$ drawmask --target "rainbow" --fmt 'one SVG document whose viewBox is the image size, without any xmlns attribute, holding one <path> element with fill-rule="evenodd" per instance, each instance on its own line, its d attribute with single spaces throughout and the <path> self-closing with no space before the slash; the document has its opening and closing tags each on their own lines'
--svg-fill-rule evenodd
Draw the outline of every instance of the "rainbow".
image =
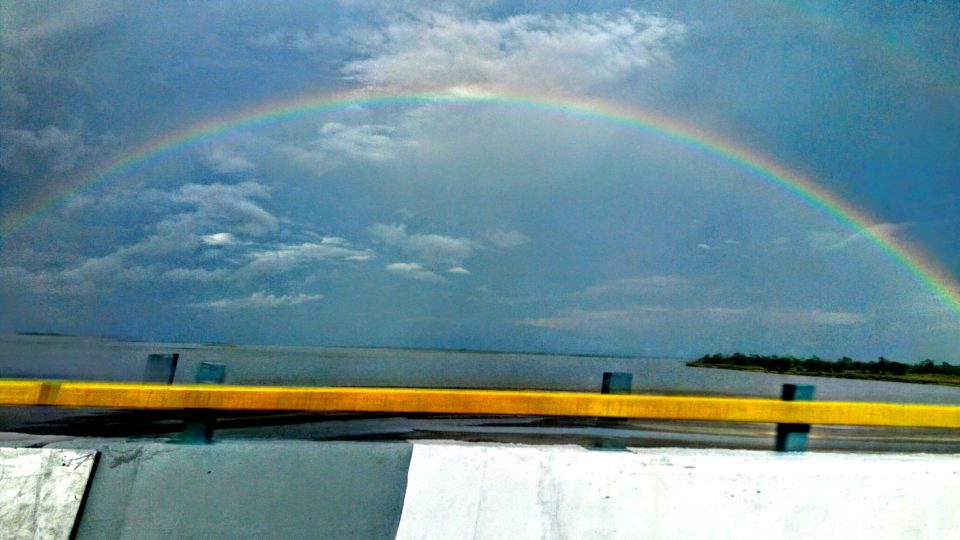
<svg viewBox="0 0 960 540">
<path fill-rule="evenodd" d="M 184 148 L 220 137 L 233 132 L 302 117 L 340 111 L 353 107 L 411 106 L 448 103 L 500 105 L 579 117 L 661 137 L 731 164 L 781 188 L 861 235 L 880 248 L 923 283 L 954 311 L 960 314 L 960 287 L 948 271 L 918 248 L 893 236 L 875 220 L 825 188 L 750 149 L 698 127 L 687 125 L 658 113 L 589 98 L 546 95 L 487 88 L 454 88 L 450 89 L 401 93 L 352 92 L 312 95 L 262 105 L 225 116 L 206 120 L 147 142 L 86 173 L 69 179 L 32 203 L 5 216 L 0 224 L 0 235 L 9 235 L 21 228 L 33 217 L 62 202 L 73 192 L 84 187 L 128 175 L 145 163 L 161 159 Z"/>
</svg>

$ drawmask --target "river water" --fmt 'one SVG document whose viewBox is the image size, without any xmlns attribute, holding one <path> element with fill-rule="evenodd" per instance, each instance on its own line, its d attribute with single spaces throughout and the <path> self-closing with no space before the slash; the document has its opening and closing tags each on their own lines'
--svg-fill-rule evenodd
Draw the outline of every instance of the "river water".
<svg viewBox="0 0 960 540">
<path fill-rule="evenodd" d="M 201 360 L 226 363 L 226 384 L 305 386 L 375 386 L 568 390 L 573 391 L 598 391 L 604 371 L 632 372 L 634 391 L 645 393 L 779 397 L 782 383 L 816 384 L 816 400 L 960 404 L 960 387 L 770 374 L 689 367 L 680 359 L 612 357 L 367 348 L 331 348 L 130 342 L 102 338 L 0 335 L 0 378 L 30 378 L 129 381 L 141 381 L 148 353 L 180 353 L 180 359 L 175 381 L 191 383 Z"/>
</svg>

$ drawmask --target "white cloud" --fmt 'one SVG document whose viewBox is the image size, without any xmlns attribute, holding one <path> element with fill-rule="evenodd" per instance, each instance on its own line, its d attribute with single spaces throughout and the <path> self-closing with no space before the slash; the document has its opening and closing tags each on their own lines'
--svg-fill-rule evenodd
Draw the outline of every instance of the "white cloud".
<svg viewBox="0 0 960 540">
<path fill-rule="evenodd" d="M 559 314 L 554 316 L 538 318 L 527 318 L 516 322 L 521 325 L 554 330 L 567 330 L 583 332 L 595 332 L 635 326 L 642 321 L 644 312 L 635 310 L 585 310 L 577 309 L 566 310 Z"/>
<path fill-rule="evenodd" d="M 196 206 L 197 208 L 189 220 L 193 224 L 204 222 L 225 222 L 233 225 L 234 230 L 256 236 L 261 236 L 278 229 L 278 220 L 253 200 L 258 199 L 265 199 L 269 197 L 269 190 L 265 185 L 249 181 L 236 184 L 187 184 L 175 191 L 166 195 L 170 201 Z M 178 225 L 182 225 L 184 220 L 180 218 Z"/>
<path fill-rule="evenodd" d="M 605 294 L 614 294 L 619 295 L 664 292 L 669 293 L 688 288 L 691 280 L 675 276 L 665 275 L 653 275 L 628 278 L 621 279 L 598 284 L 585 289 L 582 294 L 594 296 Z"/>
<path fill-rule="evenodd" d="M 188 304 L 187 307 L 198 309 L 228 310 L 243 309 L 265 309 L 297 305 L 305 303 L 318 301 L 323 298 L 323 294 L 304 294 L 276 296 L 265 292 L 254 292 L 249 297 L 235 298 L 227 298 L 208 302 Z"/>
<path fill-rule="evenodd" d="M 86 260 L 78 266 L 61 272 L 59 276 L 66 280 L 74 282 L 140 282 L 155 279 L 156 275 L 155 268 L 133 264 L 127 264 L 122 257 L 114 253 L 106 256 L 90 258 Z"/>
<path fill-rule="evenodd" d="M 217 246 L 232 245 L 238 243 L 237 238 L 232 234 L 228 232 L 221 232 L 202 236 L 201 239 L 204 244 Z"/>
<path fill-rule="evenodd" d="M 414 262 L 403 262 L 401 263 L 393 263 L 386 266 L 388 271 L 403 278 L 420 281 L 435 283 L 448 283 L 446 279 L 432 271 L 426 269 L 419 264 Z"/>
<path fill-rule="evenodd" d="M 280 153 L 289 159 L 322 175 L 343 166 L 348 160 L 378 162 L 385 162 L 395 159 L 402 149 L 414 147 L 418 144 L 405 126 L 392 126 L 376 124 L 345 124 L 338 122 L 325 122 L 318 130 L 316 138 L 305 143 L 282 143 L 277 147 Z"/>
<path fill-rule="evenodd" d="M 712 249 L 712 246 L 708 244 L 703 243 L 699 243 L 698 242 L 697 247 L 704 250 L 708 250 Z"/>
<path fill-rule="evenodd" d="M 861 313 L 832 311 L 813 310 L 781 310 L 764 312 L 764 317 L 767 322 L 784 325 L 852 326 L 862 324 L 870 320 L 868 315 Z"/>
<path fill-rule="evenodd" d="M 370 260 L 375 257 L 372 251 L 354 248 L 342 237 L 313 235 L 318 241 L 295 244 L 267 243 L 265 237 L 279 231 L 280 220 L 259 205 L 256 199 L 268 197 L 266 186 L 253 182 L 245 182 L 238 184 L 188 184 L 172 191 L 149 190 L 135 194 L 139 198 L 126 202 L 148 204 L 166 217 L 146 228 L 146 237 L 116 248 L 106 254 L 45 263 L 36 257 L 9 258 L 5 268 L 0 274 L 0 286 L 46 293 L 77 294 L 102 291 L 124 284 L 130 285 L 146 281 L 195 283 L 233 282 L 248 285 L 251 279 L 285 273 L 325 262 Z M 209 269 L 198 266 L 201 262 L 218 268 Z M 311 236 L 308 231 L 299 231 L 299 235 Z M 181 212 L 177 213 L 178 206 L 187 206 Z M 238 233 L 246 235 L 247 239 L 238 238 Z M 45 266 L 57 269 L 37 270 Z M 287 221 L 285 232 L 291 232 Z"/>
<path fill-rule="evenodd" d="M 554 315 L 518 320 L 517 324 L 541 328 L 593 334 L 615 331 L 631 331 L 666 323 L 692 326 L 700 324 L 723 325 L 742 322 L 746 316 L 761 315 L 766 324 L 771 325 L 795 327 L 838 326 L 854 326 L 869 321 L 870 317 L 861 313 L 815 310 L 759 310 L 752 308 L 717 306 L 678 308 L 658 306 L 636 306 L 620 309 L 593 309 L 571 308 L 563 310 Z"/>
<path fill-rule="evenodd" d="M 340 155 L 346 155 L 356 159 L 364 159 L 374 161 L 384 161 L 395 158 L 397 147 L 412 145 L 409 141 L 401 143 L 396 138 L 396 128 L 390 126 L 365 124 L 361 125 L 348 125 L 336 122 L 327 122 L 321 126 L 319 131 L 321 138 L 318 144 L 319 148 L 331 154 Z"/>
<path fill-rule="evenodd" d="M 371 234 L 386 244 L 398 248 L 405 253 L 414 254 L 430 262 L 442 262 L 457 263 L 471 256 L 481 248 L 480 244 L 468 238 L 460 238 L 431 234 L 409 234 L 403 224 L 386 225 L 377 223 L 370 227 Z"/>
<path fill-rule="evenodd" d="M 491 246 L 501 249 L 512 249 L 524 244 L 529 240 L 527 236 L 515 231 L 496 231 L 483 235 L 485 242 L 468 238 L 447 236 L 436 234 L 410 234 L 404 224 L 388 224 L 377 223 L 370 227 L 370 233 L 383 243 L 400 249 L 403 253 L 416 255 L 430 263 L 444 262 L 458 267 L 460 262 Z"/>
<path fill-rule="evenodd" d="M 511 231 L 496 230 L 496 231 L 485 234 L 485 238 L 490 244 L 499 249 L 512 249 L 520 246 L 528 242 L 529 238 L 525 235 L 519 232 Z"/>
<path fill-rule="evenodd" d="M 705 315 L 726 318 L 739 318 L 759 315 L 768 323 L 777 325 L 796 326 L 848 326 L 861 324 L 870 320 L 870 316 L 862 313 L 835 311 L 827 311 L 815 309 L 769 309 L 717 306 L 689 308 L 680 310 L 684 313 L 698 317 Z"/>
<path fill-rule="evenodd" d="M 371 252 L 364 252 L 360 254 L 347 256 L 344 260 L 349 261 L 369 261 L 377 257 Z"/>
<path fill-rule="evenodd" d="M 808 245 L 817 250 L 830 251 L 842 249 L 865 241 L 872 237 L 878 237 L 882 240 L 893 240 L 896 234 L 911 224 L 909 223 L 880 223 L 846 236 L 831 232 L 819 231 L 810 231 L 807 236 Z"/>
<path fill-rule="evenodd" d="M 604 13 L 547 15 L 535 14 L 519 15 L 497 20 L 474 19 L 445 13 L 426 11 L 402 18 L 393 17 L 385 27 L 351 34 L 355 48 L 364 53 L 364 57 L 347 63 L 343 69 L 345 75 L 364 84 L 378 86 L 428 87 L 487 84 L 577 90 L 621 80 L 656 63 L 668 60 L 670 47 L 684 37 L 686 29 L 682 23 L 659 16 L 627 9 L 616 13 Z"/>
<path fill-rule="evenodd" d="M 222 174 L 237 174 L 250 172 L 255 169 L 255 165 L 245 156 L 235 150 L 218 145 L 206 146 L 202 151 L 202 157 L 205 164 L 216 172 Z"/>
<path fill-rule="evenodd" d="M 683 312 L 697 316 L 707 315 L 727 318 L 760 315 L 764 321 L 770 324 L 790 326 L 849 326 L 861 324 L 870 320 L 868 315 L 861 313 L 834 311 L 827 311 L 815 309 L 767 309 L 715 306 L 684 309 Z"/>
<path fill-rule="evenodd" d="M 469 275 L 472 273 L 470 271 L 462 267 L 457 266 L 459 267 L 453 267 L 446 270 L 447 273 L 467 275 Z"/>
<path fill-rule="evenodd" d="M 232 274 L 230 270 L 222 268 L 211 270 L 200 268 L 177 268 L 162 272 L 159 277 L 162 281 L 181 282 L 194 282 L 205 283 L 227 280 Z"/>
<path fill-rule="evenodd" d="M 333 243 L 308 243 L 285 245 L 272 249 L 254 252 L 249 255 L 251 261 L 240 270 L 244 275 L 259 274 L 270 274 L 286 272 L 308 264 L 334 260 L 364 261 L 374 258 L 373 253 L 366 250 L 356 250 L 344 245 Z"/>
<path fill-rule="evenodd" d="M 186 205 L 193 208 L 180 213 L 172 213 L 150 228 L 151 234 L 138 242 L 119 248 L 110 256 L 129 260 L 134 258 L 163 257 L 177 253 L 189 253 L 204 245 L 223 246 L 239 242 L 234 233 L 221 230 L 229 229 L 252 236 L 263 236 L 279 229 L 279 220 L 257 203 L 254 199 L 268 197 L 267 187 L 254 182 L 244 182 L 239 184 L 187 184 L 172 192 L 153 191 L 142 193 L 140 197 L 162 204 Z M 214 234 L 202 234 L 212 229 L 222 231 Z"/>
</svg>

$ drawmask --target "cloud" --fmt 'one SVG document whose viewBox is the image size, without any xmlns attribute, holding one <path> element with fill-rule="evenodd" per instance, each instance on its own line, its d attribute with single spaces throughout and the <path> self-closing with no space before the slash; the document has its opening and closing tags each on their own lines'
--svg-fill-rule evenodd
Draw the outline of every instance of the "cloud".
<svg viewBox="0 0 960 540">
<path fill-rule="evenodd" d="M 649 307 L 639 307 L 625 310 L 586 310 L 578 308 L 565 310 L 559 314 L 548 317 L 523 319 L 515 322 L 521 325 L 554 330 L 564 330 L 591 333 L 622 329 L 634 328 L 649 321 L 651 315 L 671 311 L 667 308 Z"/>
<path fill-rule="evenodd" d="M 370 227 L 371 234 L 384 243 L 390 246 L 396 247 L 405 253 L 414 254 L 430 262 L 446 262 L 455 264 L 471 256 L 481 248 L 480 244 L 468 238 L 460 238 L 431 234 L 408 234 L 406 225 L 400 224 L 387 225 L 378 223 Z"/>
<path fill-rule="evenodd" d="M 162 272 L 159 277 L 162 281 L 179 282 L 193 282 L 206 283 L 226 280 L 233 274 L 229 269 L 221 268 L 210 270 L 199 268 L 177 268 Z"/>
<path fill-rule="evenodd" d="M 349 261 L 369 261 L 377 257 L 371 252 L 364 252 L 360 254 L 351 255 L 344 258 L 344 260 Z"/>
<path fill-rule="evenodd" d="M 718 306 L 684 308 L 680 312 L 699 318 L 705 315 L 724 318 L 739 318 L 760 315 L 768 324 L 791 326 L 849 326 L 861 324 L 870 320 L 869 316 L 862 313 L 835 311 L 829 311 L 814 309 L 776 309 Z"/>
<path fill-rule="evenodd" d="M 322 49 L 332 41 L 332 36 L 323 32 L 309 33 L 302 29 L 294 29 L 284 28 L 260 35 L 250 40 L 253 45 L 268 49 L 294 50 L 303 53 L 311 53 Z"/>
<path fill-rule="evenodd" d="M 182 205 L 192 208 L 177 214 L 174 209 L 163 219 L 149 228 L 151 234 L 142 240 L 120 248 L 108 256 L 121 259 L 166 257 L 178 253 L 191 253 L 203 246 L 220 247 L 241 243 L 234 233 L 222 230 L 228 229 L 254 237 L 263 236 L 278 230 L 279 220 L 253 200 L 268 197 L 269 193 L 266 187 L 255 182 L 245 182 L 237 184 L 187 184 L 174 191 L 149 191 L 138 196 L 159 205 Z M 216 234 L 208 231 L 220 229 Z"/>
<path fill-rule="evenodd" d="M 156 266 L 128 262 L 122 257 L 114 254 L 101 257 L 90 257 L 75 265 L 61 269 L 28 269 L 21 266 L 8 266 L 0 267 L 0 289 L 10 292 L 29 292 L 47 295 L 63 295 L 68 296 L 92 293 L 105 286 L 126 285 L 138 285 L 158 279 Z"/>
<path fill-rule="evenodd" d="M 585 289 L 582 294 L 590 296 L 609 294 L 623 295 L 634 294 L 664 292 L 675 292 L 689 287 L 691 283 L 689 279 L 668 275 L 652 275 L 620 279 L 598 284 Z"/>
<path fill-rule="evenodd" d="M 839 250 L 862 242 L 874 237 L 887 241 L 894 239 L 896 234 L 912 224 L 909 223 L 879 223 L 858 232 L 844 236 L 833 232 L 817 231 L 810 231 L 807 236 L 808 245 L 813 249 L 827 251 Z"/>
<path fill-rule="evenodd" d="M 73 281 L 64 279 L 60 273 L 48 271 L 32 271 L 19 266 L 0 267 L 0 289 L 9 292 L 21 292 L 26 291 L 39 294 L 68 295 L 77 295 L 91 292 L 94 288 L 93 283 L 82 281 Z"/>
<path fill-rule="evenodd" d="M 255 169 L 255 165 L 246 157 L 235 150 L 218 145 L 204 147 L 202 151 L 202 159 L 206 165 L 219 174 L 238 174 L 251 172 Z"/>
<path fill-rule="evenodd" d="M 708 244 L 704 243 L 699 243 L 698 242 L 697 247 L 704 250 L 708 250 L 712 249 L 712 246 Z"/>
<path fill-rule="evenodd" d="M 427 10 L 401 18 L 394 16 L 386 26 L 352 34 L 353 47 L 363 52 L 363 57 L 346 63 L 342 71 L 349 78 L 371 86 L 427 87 L 488 84 L 555 89 L 580 90 L 604 83 L 616 82 L 656 63 L 668 61 L 670 47 L 685 37 L 686 28 L 682 23 L 660 16 L 627 9 L 614 13 L 566 14 L 553 15 L 527 14 L 496 20 L 477 19 Z"/>
<path fill-rule="evenodd" d="M 502 294 L 501 292 L 497 291 L 486 285 L 482 285 L 476 288 L 476 294 L 467 297 L 468 300 L 478 302 L 486 302 L 504 305 L 515 305 L 539 302 L 544 301 L 544 297 L 531 295 L 518 296 Z"/>
<path fill-rule="evenodd" d="M 426 269 L 419 264 L 414 262 L 403 262 L 401 263 L 393 263 L 386 266 L 387 271 L 404 278 L 414 280 L 441 284 L 449 282 L 445 278 L 431 271 Z"/>
<path fill-rule="evenodd" d="M 703 324 L 714 326 L 742 322 L 745 317 L 760 314 L 767 325 L 798 327 L 826 326 L 830 327 L 859 325 L 870 320 L 869 316 L 860 313 L 816 310 L 759 310 L 755 308 L 716 306 L 680 308 L 657 306 L 635 306 L 622 309 L 593 309 L 569 308 L 551 316 L 522 319 L 514 322 L 521 325 L 553 330 L 571 331 L 588 334 L 596 334 L 614 331 L 633 331 L 645 328 L 652 328 L 664 324 L 681 324 L 686 327 L 693 328 Z"/>
<path fill-rule="evenodd" d="M 484 235 L 484 239 L 490 244 L 499 249 L 512 249 L 523 245 L 529 241 L 528 237 L 520 232 L 497 230 Z"/>
<path fill-rule="evenodd" d="M 186 307 L 197 309 L 229 310 L 252 309 L 266 309 L 303 304 L 303 303 L 319 301 L 323 298 L 323 294 L 304 294 L 276 296 L 265 292 L 254 292 L 249 297 L 235 298 L 227 298 L 208 302 L 188 304 Z"/>
<path fill-rule="evenodd" d="M 345 155 L 358 159 L 364 159 L 374 161 L 383 161 L 395 158 L 397 147 L 413 144 L 408 141 L 401 144 L 395 137 L 396 128 L 390 126 L 365 124 L 359 125 L 348 125 L 337 122 L 327 122 L 321 126 L 319 132 L 322 137 L 318 145 L 321 149 L 332 154 Z"/>
<path fill-rule="evenodd" d="M 334 237 L 324 236 L 320 238 L 320 243 L 323 245 L 347 245 L 348 243 L 345 238 L 338 237 Z"/>
<path fill-rule="evenodd" d="M 257 251 L 248 255 L 251 261 L 241 269 L 242 275 L 271 274 L 286 272 L 313 263 L 333 260 L 356 261 L 364 261 L 374 258 L 373 253 L 367 250 L 357 250 L 340 243 L 317 243 L 308 242 L 299 244 L 282 245 L 273 249 Z"/>
<path fill-rule="evenodd" d="M 445 271 L 448 273 L 466 275 L 470 275 L 471 273 L 470 271 L 462 267 L 457 266 L 459 267 L 456 267 L 450 268 Z"/>
<path fill-rule="evenodd" d="M 238 239 L 232 234 L 228 232 L 221 232 L 202 236 L 201 239 L 204 244 L 208 245 L 219 246 L 232 245 L 238 243 Z"/>
<path fill-rule="evenodd" d="M 313 235 L 306 231 L 291 230 L 292 224 L 284 222 L 284 231 L 279 231 L 281 221 L 259 205 L 258 200 L 269 196 L 268 188 L 253 181 L 236 184 L 187 184 L 171 191 L 150 190 L 137 193 L 134 199 L 126 201 L 135 209 L 137 204 L 148 205 L 165 217 L 146 228 L 147 234 L 138 240 L 115 248 L 102 255 L 82 256 L 47 262 L 37 256 L 5 257 L 7 264 L 0 273 L 0 286 L 13 290 L 20 289 L 51 294 L 80 294 L 108 290 L 119 285 L 129 285 L 147 282 L 207 284 L 222 282 L 248 285 L 251 279 L 280 274 L 326 262 L 371 260 L 376 256 L 370 250 L 356 249 L 343 237 Z M 313 242 L 291 243 L 268 242 L 278 231 L 287 236 L 310 236 L 317 239 Z"/>
<path fill-rule="evenodd" d="M 43 9 L 41 3 L 34 6 L 27 5 L 17 9 L 8 9 L 4 11 L 4 23 L 6 27 L 0 39 L 4 45 L 9 47 L 23 45 L 31 41 L 49 39 L 80 30 L 102 24 L 119 17 L 128 11 L 131 6 L 122 0 L 77 0 L 70 2 L 59 2 L 56 9 Z"/>
<path fill-rule="evenodd" d="M 430 263 L 448 263 L 454 266 L 490 246 L 500 249 L 510 249 L 518 247 L 529 241 L 528 236 L 514 231 L 496 231 L 482 236 L 486 242 L 469 238 L 447 236 L 436 234 L 410 234 L 404 224 L 388 224 L 377 223 L 368 228 L 371 234 L 385 244 L 400 249 L 403 253 L 415 255 Z"/>
<path fill-rule="evenodd" d="M 735 308 L 719 306 L 714 306 L 712 307 L 700 308 L 689 310 L 697 313 L 725 317 L 745 315 L 751 311 L 743 308 Z"/>
<path fill-rule="evenodd" d="M 348 160 L 376 162 L 385 162 L 396 159 L 402 149 L 417 146 L 417 142 L 403 125 L 395 126 L 376 124 L 346 124 L 338 122 L 326 122 L 318 128 L 317 137 L 305 143 L 283 143 L 278 146 L 279 152 L 296 163 L 309 168 L 321 175 L 343 166 Z"/>
<path fill-rule="evenodd" d="M 265 185 L 255 182 L 249 181 L 236 184 L 186 184 L 174 192 L 167 194 L 167 198 L 171 201 L 198 207 L 189 221 L 196 223 L 201 221 L 230 223 L 236 231 L 256 236 L 261 236 L 277 230 L 278 220 L 253 200 L 269 198 L 269 190 Z M 180 219 L 181 225 L 184 220 Z"/>
<path fill-rule="evenodd" d="M 862 313 L 834 311 L 826 311 L 815 309 L 809 310 L 772 310 L 763 312 L 763 317 L 766 322 L 778 325 L 833 326 L 850 326 L 862 324 L 869 321 L 871 317 Z"/>
<path fill-rule="evenodd" d="M 17 129 L 5 129 L 0 132 L 3 141 L 0 150 L 0 166 L 21 175 L 29 175 L 68 172 L 75 169 L 81 159 L 90 153 L 89 149 L 78 132 L 69 132 L 52 125 L 36 131 Z"/>
</svg>

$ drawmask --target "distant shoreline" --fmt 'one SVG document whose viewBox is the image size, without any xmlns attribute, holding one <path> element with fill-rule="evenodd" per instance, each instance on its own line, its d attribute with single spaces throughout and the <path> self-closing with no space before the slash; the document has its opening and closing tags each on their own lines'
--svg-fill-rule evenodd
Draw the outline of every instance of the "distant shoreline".
<svg viewBox="0 0 960 540">
<path fill-rule="evenodd" d="M 707 355 L 696 360 L 687 362 L 686 366 L 695 367 L 790 375 L 897 382 L 951 386 L 960 386 L 960 367 L 943 362 L 938 364 L 926 359 L 918 364 L 906 364 L 885 359 L 881 357 L 878 361 L 866 362 L 855 361 L 846 357 L 836 361 L 823 360 L 817 357 L 806 359 L 798 359 L 793 357 L 746 355 L 737 353 L 730 355 Z"/>
</svg>

